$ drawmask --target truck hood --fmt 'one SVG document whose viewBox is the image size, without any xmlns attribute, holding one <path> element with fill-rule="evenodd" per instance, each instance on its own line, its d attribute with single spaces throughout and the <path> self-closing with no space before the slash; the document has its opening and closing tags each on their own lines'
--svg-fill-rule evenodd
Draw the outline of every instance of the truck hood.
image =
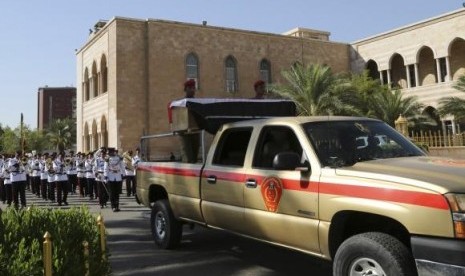
<svg viewBox="0 0 465 276">
<path fill-rule="evenodd" d="M 357 163 L 350 167 L 336 168 L 336 174 L 342 176 L 346 176 L 393 182 L 425 188 L 442 194 L 450 192 L 465 193 L 465 160 L 452 159 L 439 157 L 430 157 L 423 156 L 419 157 L 408 157 L 374 160 Z"/>
</svg>

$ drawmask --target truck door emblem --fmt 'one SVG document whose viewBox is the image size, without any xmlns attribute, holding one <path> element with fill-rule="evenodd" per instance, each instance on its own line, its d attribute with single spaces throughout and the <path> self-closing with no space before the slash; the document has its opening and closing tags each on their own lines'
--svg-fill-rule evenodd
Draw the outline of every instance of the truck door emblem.
<svg viewBox="0 0 465 276">
<path fill-rule="evenodd" d="M 278 177 L 272 176 L 264 179 L 261 185 L 261 193 L 265 203 L 265 205 L 268 211 L 272 212 L 276 212 L 278 208 L 282 193 L 283 187 L 281 180 Z"/>
</svg>

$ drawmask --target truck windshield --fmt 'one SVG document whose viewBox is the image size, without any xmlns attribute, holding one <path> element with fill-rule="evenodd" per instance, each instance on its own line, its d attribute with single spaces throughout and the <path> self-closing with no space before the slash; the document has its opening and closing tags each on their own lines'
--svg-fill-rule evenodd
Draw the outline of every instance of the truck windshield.
<svg viewBox="0 0 465 276">
<path fill-rule="evenodd" d="M 413 156 L 421 156 L 426 155 L 422 150 L 417 147 L 405 137 L 388 125 L 380 121 L 362 120 L 352 120 L 348 121 L 335 121 L 311 122 L 303 124 L 306 133 L 319 158 L 320 162 L 323 166 L 337 167 L 346 166 L 350 166 L 356 163 L 369 160 Z"/>
</svg>

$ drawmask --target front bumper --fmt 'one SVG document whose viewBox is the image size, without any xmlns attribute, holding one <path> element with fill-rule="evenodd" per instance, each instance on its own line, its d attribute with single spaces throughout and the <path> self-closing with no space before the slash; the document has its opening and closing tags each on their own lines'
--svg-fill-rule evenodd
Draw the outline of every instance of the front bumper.
<svg viewBox="0 0 465 276">
<path fill-rule="evenodd" d="M 463 240 L 426 237 L 413 236 L 411 239 L 412 252 L 415 260 L 419 276 L 442 275 L 453 276 L 458 275 L 462 276 L 465 275 L 465 241 Z"/>
</svg>

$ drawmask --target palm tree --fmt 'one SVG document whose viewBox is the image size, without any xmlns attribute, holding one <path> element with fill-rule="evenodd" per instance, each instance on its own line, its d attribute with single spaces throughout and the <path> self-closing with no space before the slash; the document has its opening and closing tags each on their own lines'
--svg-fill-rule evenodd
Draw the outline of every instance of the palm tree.
<svg viewBox="0 0 465 276">
<path fill-rule="evenodd" d="M 53 121 L 48 128 L 46 132 L 46 136 L 48 137 L 49 141 L 53 147 L 59 152 L 61 152 L 72 145 L 75 141 L 75 122 L 69 118 L 59 119 Z"/>
<path fill-rule="evenodd" d="M 465 121 L 465 99 L 458 97 L 444 97 L 439 100 L 439 105 L 438 112 L 443 116 L 450 114 L 454 116 L 456 121 Z M 465 92 L 465 74 L 459 77 L 456 83 L 453 87 L 459 91 Z"/>
<path fill-rule="evenodd" d="M 390 91 L 386 91 L 383 93 L 379 93 L 375 94 L 372 98 L 372 110 L 370 111 L 375 118 L 382 120 L 392 126 L 396 125 L 395 124 L 395 120 L 401 115 L 407 118 L 411 122 L 417 121 L 420 116 L 423 105 L 417 101 L 417 97 L 413 96 L 405 97 L 404 98 L 400 90 L 396 90 L 392 92 Z"/>
<path fill-rule="evenodd" d="M 379 94 L 389 92 L 389 88 L 385 85 L 382 85 L 379 80 L 374 79 L 369 76 L 369 72 L 370 71 L 366 70 L 360 74 L 350 74 L 348 78 L 351 87 L 350 89 L 353 93 L 347 94 L 345 101 L 356 107 L 360 112 L 360 114 L 353 114 L 356 115 L 360 115 L 370 117 L 374 117 L 373 110 L 375 109 L 372 105 L 374 97 Z"/>
<path fill-rule="evenodd" d="M 346 104 L 342 99 L 344 88 L 347 84 L 345 80 L 334 75 L 329 67 L 316 64 L 305 66 L 297 64 L 289 70 L 282 72 L 282 75 L 287 82 L 286 84 L 276 84 L 272 86 L 273 93 L 283 98 L 290 99 L 296 104 L 298 113 L 300 115 L 306 116 L 343 114 L 348 113 L 357 113 L 357 110 L 351 105 Z"/>
</svg>

